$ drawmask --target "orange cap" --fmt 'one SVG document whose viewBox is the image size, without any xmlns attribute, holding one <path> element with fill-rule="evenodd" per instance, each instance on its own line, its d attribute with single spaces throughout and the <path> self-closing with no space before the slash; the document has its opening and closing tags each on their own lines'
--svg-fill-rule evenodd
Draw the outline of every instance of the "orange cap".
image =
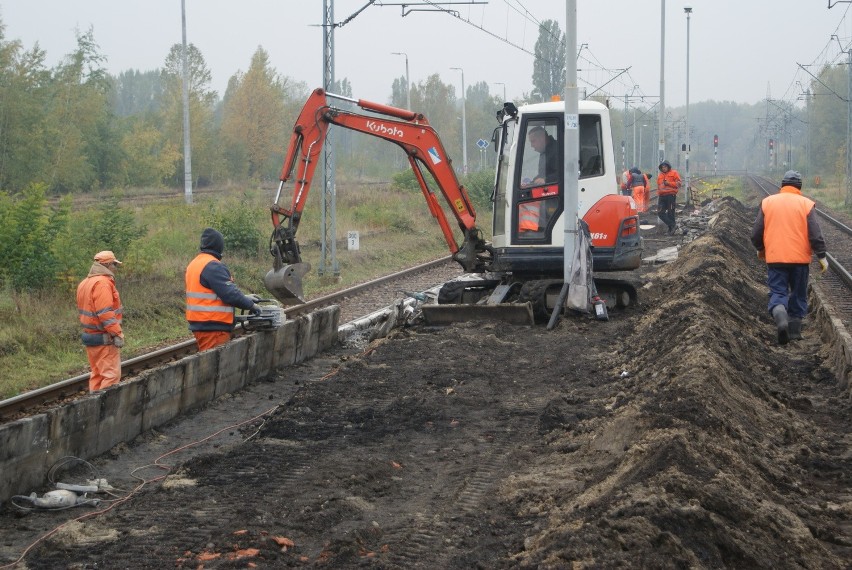
<svg viewBox="0 0 852 570">
<path fill-rule="evenodd" d="M 116 263 L 118 265 L 122 265 L 122 262 L 118 261 L 112 251 L 106 250 L 98 253 L 94 256 L 94 261 L 98 262 L 102 264 Z"/>
</svg>

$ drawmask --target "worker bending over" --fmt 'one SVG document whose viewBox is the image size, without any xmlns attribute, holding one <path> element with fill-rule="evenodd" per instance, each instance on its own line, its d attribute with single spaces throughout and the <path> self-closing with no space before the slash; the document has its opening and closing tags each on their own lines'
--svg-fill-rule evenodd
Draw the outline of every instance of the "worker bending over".
<svg viewBox="0 0 852 570">
<path fill-rule="evenodd" d="M 186 318 L 189 324 L 189 328 L 195 337 L 200 351 L 211 349 L 230 340 L 235 323 L 234 307 L 249 310 L 256 315 L 261 314 L 261 309 L 256 303 L 257 297 L 244 295 L 236 286 L 229 270 L 221 260 L 224 248 L 224 239 L 221 233 L 212 228 L 206 228 L 202 233 L 200 243 L 200 252 L 188 265 L 185 275 L 186 299 Z"/>
</svg>

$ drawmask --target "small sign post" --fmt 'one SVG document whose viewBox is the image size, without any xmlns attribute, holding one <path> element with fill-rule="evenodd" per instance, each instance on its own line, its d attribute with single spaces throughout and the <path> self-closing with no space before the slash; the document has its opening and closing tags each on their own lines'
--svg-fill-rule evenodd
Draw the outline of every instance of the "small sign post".
<svg viewBox="0 0 852 570">
<path fill-rule="evenodd" d="M 356 251 L 360 249 L 359 238 L 359 231 L 347 231 L 347 249 L 350 251 Z"/>
</svg>

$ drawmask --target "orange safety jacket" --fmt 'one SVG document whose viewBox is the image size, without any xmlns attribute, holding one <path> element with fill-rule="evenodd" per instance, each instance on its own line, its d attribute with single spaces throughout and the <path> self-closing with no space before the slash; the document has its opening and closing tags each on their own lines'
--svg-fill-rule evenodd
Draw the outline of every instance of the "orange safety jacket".
<svg viewBox="0 0 852 570">
<path fill-rule="evenodd" d="M 657 188 L 658 186 L 657 196 L 677 194 L 681 184 L 681 178 L 678 172 L 672 169 L 671 169 L 666 173 L 660 172 L 657 178 Z"/>
<path fill-rule="evenodd" d="M 815 202 L 801 195 L 800 190 L 792 186 L 783 186 L 778 193 L 764 199 L 761 204 L 764 220 L 763 242 L 765 250 L 766 263 L 778 263 L 809 264 L 813 254 L 809 239 L 807 218 L 814 207 Z"/>
<path fill-rule="evenodd" d="M 622 181 L 619 187 L 623 190 L 627 190 L 629 189 L 634 190 L 638 188 L 643 189 L 648 185 L 648 177 L 643 173 L 636 175 L 629 171 L 625 171 L 622 175 Z"/>
<path fill-rule="evenodd" d="M 203 322 L 220 323 L 231 326 L 234 322 L 234 311 L 233 307 L 223 302 L 213 290 L 203 286 L 201 282 L 201 273 L 210 262 L 219 261 L 216 257 L 207 253 L 200 253 L 188 265 L 185 276 L 186 298 L 186 319 L 191 322 Z"/>
<path fill-rule="evenodd" d="M 79 318 L 84 334 L 107 334 L 113 337 L 122 335 L 122 320 L 123 308 L 112 276 L 108 274 L 90 275 L 78 285 L 76 296 Z"/>
<path fill-rule="evenodd" d="M 518 231 L 520 232 L 531 231 L 538 231 L 540 227 L 540 204 L 539 200 L 534 202 L 528 202 L 519 204 L 519 214 Z"/>
</svg>

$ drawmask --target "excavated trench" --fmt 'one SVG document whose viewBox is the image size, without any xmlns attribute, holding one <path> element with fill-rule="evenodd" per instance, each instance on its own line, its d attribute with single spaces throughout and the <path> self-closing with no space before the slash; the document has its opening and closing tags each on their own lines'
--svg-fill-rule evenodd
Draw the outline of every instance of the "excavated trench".
<svg viewBox="0 0 852 570">
<path fill-rule="evenodd" d="M 777 347 L 765 307 L 764 273 L 746 238 L 755 212 L 727 198 L 707 207 L 714 220 L 705 234 L 683 247 L 674 263 L 644 267 L 638 303 L 601 321 L 583 315 L 563 318 L 556 330 L 469 323 L 442 328 L 409 327 L 357 353 L 342 348 L 320 360 L 285 371 L 268 390 L 277 411 L 239 429 L 231 443 L 179 462 L 164 481 L 148 486 L 104 515 L 65 525 L 27 553 L 26 568 L 243 568 L 248 567 L 539 568 L 848 568 L 852 553 L 850 395 L 836 381 L 817 330 L 809 320 L 802 341 Z M 22 518 L 6 510 L 1 519 L 4 561 L 56 523 L 80 514 L 33 513 Z M 123 459 L 120 454 L 100 461 L 113 472 Z M 223 404 L 219 426 L 235 420 Z M 209 419 L 197 434 L 214 432 Z"/>
</svg>

